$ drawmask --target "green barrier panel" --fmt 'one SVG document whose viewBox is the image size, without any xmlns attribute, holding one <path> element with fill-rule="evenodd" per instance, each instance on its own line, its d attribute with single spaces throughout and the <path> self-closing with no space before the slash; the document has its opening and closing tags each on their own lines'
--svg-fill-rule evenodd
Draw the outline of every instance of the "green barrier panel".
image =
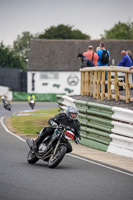
<svg viewBox="0 0 133 200">
<path fill-rule="evenodd" d="M 36 101 L 52 102 L 57 102 L 57 100 L 56 95 L 58 94 L 49 94 L 51 93 L 47 94 L 42 94 L 34 93 L 35 97 L 36 97 Z M 13 101 L 27 101 L 28 100 L 28 96 L 29 94 L 25 92 L 15 92 L 11 93 L 13 94 Z"/>
<path fill-rule="evenodd" d="M 80 136 L 86 138 L 87 134 L 86 132 L 82 131 L 80 132 Z"/>
<path fill-rule="evenodd" d="M 104 143 L 109 144 L 110 141 L 111 143 L 111 138 L 109 138 L 109 134 L 106 132 L 99 132 L 93 129 L 91 129 L 85 130 L 88 128 L 81 126 L 81 133 L 83 130 L 84 134 L 86 130 L 86 135 L 85 133 L 83 137 L 85 137 L 89 139 L 90 137 L 92 141 L 93 140 L 96 140 L 100 142 L 100 143 Z"/>
<path fill-rule="evenodd" d="M 109 127 L 98 125 L 94 123 L 95 124 L 91 123 L 89 123 L 88 121 L 87 126 L 91 127 L 95 129 L 99 129 L 110 133 L 111 129 L 111 127 Z"/>
<path fill-rule="evenodd" d="M 99 110 L 105 110 L 103 111 L 113 113 L 112 108 L 112 106 L 111 106 L 100 104 L 89 102 L 87 102 L 87 106 L 91 108 L 91 107 Z"/>
<path fill-rule="evenodd" d="M 87 109 L 83 108 L 83 109 L 77 106 L 77 107 L 79 111 L 79 113 L 87 113 Z"/>
<path fill-rule="evenodd" d="M 112 116 L 114 112 L 112 111 L 112 107 L 110 106 L 99 104 L 87 102 L 85 101 L 75 100 L 74 102 L 79 110 L 80 113 L 88 113 L 94 115 L 96 115 L 104 117 L 111 118 L 111 116 Z"/>
<path fill-rule="evenodd" d="M 100 135 L 106 137 L 110 138 L 109 137 L 109 133 L 108 132 L 104 132 L 99 130 L 88 128 L 86 128 L 86 131 L 90 133 L 97 134 L 95 135 Z"/>
<path fill-rule="evenodd" d="M 111 116 L 112 116 L 114 112 L 112 111 L 112 107 L 110 106 L 100 104 L 92 103 L 87 103 L 87 105 L 89 109 L 88 108 L 87 112 L 92 112 L 90 113 L 95 112 L 93 113 L 97 114 L 97 111 L 99 116 L 103 116 L 106 117 L 111 118 Z"/>
<path fill-rule="evenodd" d="M 99 110 L 100 111 L 88 110 L 86 112 L 93 115 L 96 115 L 104 117 L 111 118 L 112 115 L 110 114 L 103 113 L 103 112 Z"/>
<path fill-rule="evenodd" d="M 94 127 L 94 129 L 98 129 L 110 132 L 113 127 L 112 123 L 111 125 L 112 120 L 109 120 L 105 118 L 96 117 L 88 115 L 86 115 L 79 113 L 79 114 L 78 118 L 82 126 L 82 124 L 83 124 L 87 126 Z"/>
<path fill-rule="evenodd" d="M 108 146 L 108 145 L 101 143 L 98 142 L 93 140 L 88 140 L 90 139 L 86 140 L 88 139 L 82 137 L 80 143 L 91 148 L 92 148 L 106 152 L 107 152 Z"/>
<path fill-rule="evenodd" d="M 78 109 L 83 110 L 83 111 L 88 109 L 87 104 L 87 102 L 85 101 L 75 100 L 74 103 Z"/>
<path fill-rule="evenodd" d="M 81 125 L 82 125 L 93 128 L 97 130 L 97 129 L 100 130 L 105 131 L 109 133 L 111 132 L 111 131 L 110 127 L 102 126 L 91 123 L 88 122 L 88 123 L 85 121 L 79 120 Z"/>
<path fill-rule="evenodd" d="M 93 116 L 87 115 L 87 119 L 90 121 L 96 121 L 98 123 L 104 125 L 102 124 L 107 124 L 105 125 L 110 126 L 110 124 L 112 128 L 113 126 L 111 124 L 112 120 L 110 119 L 104 118 Z"/>
<path fill-rule="evenodd" d="M 95 138 L 89 135 L 88 136 L 87 134 L 86 139 L 88 139 L 99 142 L 100 143 L 108 145 L 109 143 L 109 141 L 105 141 L 100 138 Z"/>
</svg>

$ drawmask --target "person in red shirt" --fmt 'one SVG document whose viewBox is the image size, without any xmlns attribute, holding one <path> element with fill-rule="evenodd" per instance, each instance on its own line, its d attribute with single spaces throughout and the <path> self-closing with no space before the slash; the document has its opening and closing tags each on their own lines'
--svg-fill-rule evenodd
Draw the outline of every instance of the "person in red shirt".
<svg viewBox="0 0 133 200">
<path fill-rule="evenodd" d="M 97 54 L 97 53 L 94 52 L 93 47 L 94 46 L 90 45 L 89 44 L 87 52 L 85 52 L 82 54 L 93 62 L 95 66 L 97 66 L 97 62 L 99 58 Z"/>
</svg>

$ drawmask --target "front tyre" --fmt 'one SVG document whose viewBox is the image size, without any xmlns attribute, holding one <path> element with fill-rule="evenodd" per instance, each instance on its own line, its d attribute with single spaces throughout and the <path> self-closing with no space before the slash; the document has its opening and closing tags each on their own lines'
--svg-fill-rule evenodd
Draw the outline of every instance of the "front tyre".
<svg viewBox="0 0 133 200">
<path fill-rule="evenodd" d="M 30 164 L 34 164 L 39 160 L 33 152 L 34 151 L 30 150 L 27 156 L 27 160 Z"/>
<path fill-rule="evenodd" d="M 31 104 L 31 108 L 34 109 L 34 104 Z"/>
<path fill-rule="evenodd" d="M 67 147 L 63 145 L 59 146 L 59 148 L 57 150 L 56 154 L 51 156 L 48 162 L 48 167 L 50 168 L 54 168 L 61 162 L 65 155 L 67 151 Z"/>
</svg>

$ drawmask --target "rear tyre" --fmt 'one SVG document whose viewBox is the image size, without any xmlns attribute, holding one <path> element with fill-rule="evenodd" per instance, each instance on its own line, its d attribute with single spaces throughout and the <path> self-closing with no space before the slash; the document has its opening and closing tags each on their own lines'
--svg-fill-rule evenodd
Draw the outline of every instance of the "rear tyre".
<svg viewBox="0 0 133 200">
<path fill-rule="evenodd" d="M 58 148 L 56 154 L 51 156 L 48 162 L 48 167 L 50 168 L 54 168 L 61 162 L 65 155 L 67 151 L 67 147 L 63 145 L 62 146 L 58 146 L 60 147 Z"/>
<path fill-rule="evenodd" d="M 30 164 L 34 164 L 39 160 L 33 152 L 34 151 L 30 150 L 27 156 L 27 160 Z"/>
</svg>

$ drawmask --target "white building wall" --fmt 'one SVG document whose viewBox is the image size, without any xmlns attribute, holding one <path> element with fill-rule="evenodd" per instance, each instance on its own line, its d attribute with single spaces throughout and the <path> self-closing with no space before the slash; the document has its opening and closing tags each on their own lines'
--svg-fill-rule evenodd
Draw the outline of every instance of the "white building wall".
<svg viewBox="0 0 133 200">
<path fill-rule="evenodd" d="M 29 73 L 28 71 L 27 83 L 28 93 L 63 93 L 75 95 L 79 95 L 80 93 L 80 72 L 53 72 L 55 71 L 49 72 L 42 72 L 30 71 Z M 70 90 L 70 94 L 69 92 Z"/>
</svg>

